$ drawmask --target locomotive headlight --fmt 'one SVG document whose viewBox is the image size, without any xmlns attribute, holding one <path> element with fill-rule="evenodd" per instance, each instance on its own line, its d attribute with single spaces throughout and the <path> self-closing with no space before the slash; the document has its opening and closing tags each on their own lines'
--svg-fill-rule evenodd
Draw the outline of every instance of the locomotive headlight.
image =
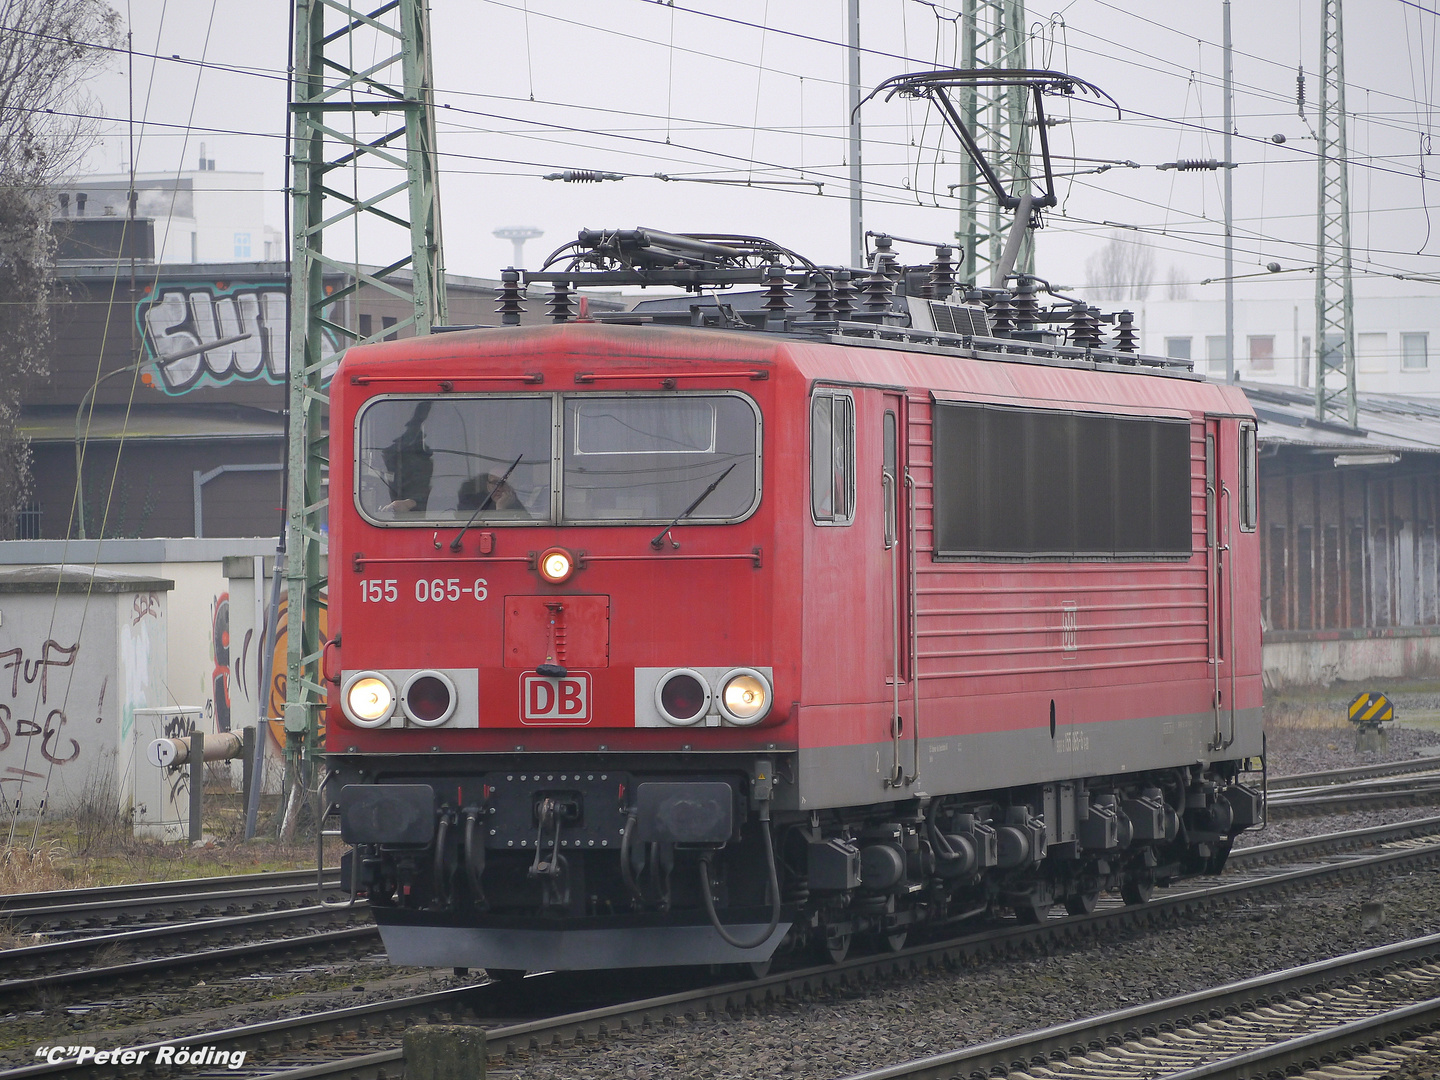
<svg viewBox="0 0 1440 1080">
<path fill-rule="evenodd" d="M 572 554 L 563 548 L 555 547 L 542 552 L 537 562 L 537 569 L 542 578 L 551 584 L 561 584 L 570 578 L 575 568 L 575 562 Z"/>
<path fill-rule="evenodd" d="M 679 726 L 690 726 L 701 722 L 707 713 L 711 700 L 711 692 L 704 678 L 698 673 L 689 669 L 677 669 L 666 674 L 656 686 L 655 700 L 659 712 L 667 723 Z"/>
<path fill-rule="evenodd" d="M 417 671 L 407 679 L 401 695 L 401 704 L 406 717 L 416 725 L 429 728 L 443 726 L 455 712 L 457 695 L 453 681 L 442 672 L 431 670 Z"/>
<path fill-rule="evenodd" d="M 733 724 L 744 726 L 755 724 L 764 718 L 770 709 L 772 694 L 770 686 L 764 675 L 753 669 L 736 669 L 726 674 L 722 681 L 718 702 L 719 710 L 726 720 Z"/>
<path fill-rule="evenodd" d="M 394 686 L 384 675 L 373 673 L 362 673 L 351 680 L 342 698 L 343 710 L 350 721 L 360 727 L 373 728 L 381 726 L 386 723 L 394 708 L 396 698 Z"/>
</svg>

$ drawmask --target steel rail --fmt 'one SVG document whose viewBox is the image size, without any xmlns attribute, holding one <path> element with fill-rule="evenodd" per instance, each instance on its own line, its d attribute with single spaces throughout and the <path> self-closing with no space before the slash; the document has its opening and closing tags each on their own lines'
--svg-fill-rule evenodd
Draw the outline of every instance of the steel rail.
<svg viewBox="0 0 1440 1080">
<path fill-rule="evenodd" d="M 1427 756 L 1403 761 L 1269 777 L 1269 786 L 1272 791 L 1282 790 L 1290 787 L 1346 783 L 1354 780 L 1402 774 L 1412 772 L 1421 772 L 1440 767 L 1440 757 Z"/>
<path fill-rule="evenodd" d="M 210 910 L 224 911 L 239 906 L 287 903 L 312 905 L 317 893 L 314 871 L 310 871 L 310 880 L 304 884 L 289 884 L 239 889 L 155 895 L 138 895 L 126 898 L 90 900 L 35 907 L 17 907 L 0 912 L 0 916 L 13 930 L 29 932 L 42 929 L 69 929 L 77 927 L 113 925 L 138 918 Z M 349 897 L 337 879 L 324 883 L 328 898 L 334 900 Z"/>
<path fill-rule="evenodd" d="M 28 972 L 27 979 L 61 966 L 74 972 L 92 955 L 104 951 L 173 946 L 196 939 L 204 941 L 291 924 L 305 925 L 364 916 L 368 918 L 368 906 L 362 902 L 355 904 L 313 905 L 285 910 L 217 918 L 104 934 L 73 937 L 62 940 L 0 950 L 0 972 Z M 0 984 L 0 992 L 8 984 L 20 981 L 12 979 Z"/>
<path fill-rule="evenodd" d="M 1427 817 L 1399 823 L 1305 837 L 1233 849 L 1228 858 L 1227 870 L 1312 856 L 1324 856 L 1351 852 L 1362 846 L 1373 846 L 1406 841 L 1440 833 L 1440 817 Z"/>
<path fill-rule="evenodd" d="M 973 1046 L 854 1074 L 844 1080 L 947 1080 L 980 1077 L 1023 1071 L 1027 1076 L 1105 1077 L 1132 1070 L 1116 1066 L 1120 1058 L 1135 1066 L 1148 1056 L 1158 1058 L 1143 1075 L 1170 1080 L 1268 1075 L 1262 1063 L 1283 1072 L 1286 1065 L 1302 1065 L 1329 1049 L 1368 1043 L 1377 1030 L 1381 1039 L 1398 1030 L 1409 1030 L 1440 1015 L 1440 999 L 1433 998 L 1390 1010 L 1382 1000 L 1374 1002 L 1376 1015 L 1234 1055 L 1179 1071 L 1159 1065 L 1155 1035 L 1206 1025 L 1203 1039 L 1223 1038 L 1223 1028 L 1258 1010 L 1272 1010 L 1290 999 L 1401 969 L 1409 973 L 1431 966 L 1417 988 L 1433 992 L 1440 983 L 1440 933 L 1372 949 Z M 1167 1056 L 1179 1056 L 1186 1052 L 1177 1039 L 1162 1044 Z M 1319 1013 L 1319 1002 L 1307 996 L 1305 1008 Z M 1046 1064 L 1055 1061 L 1059 1067 L 1053 1072 Z"/>
<path fill-rule="evenodd" d="M 162 897 L 181 894 L 251 888 L 261 890 L 275 886 L 315 883 L 315 869 L 310 868 L 302 870 L 273 871 L 106 886 L 6 894 L 0 895 L 0 914 L 15 908 L 33 908 L 96 901 L 125 901 L 141 897 Z M 325 873 L 328 879 L 339 879 L 339 867 L 327 867 Z"/>
<path fill-rule="evenodd" d="M 1440 861 L 1440 842 L 1393 851 L 1154 899 L 1144 905 L 1109 909 L 1030 926 L 1015 926 L 936 944 L 922 944 L 891 955 L 861 957 L 830 965 L 786 972 L 756 980 L 694 990 L 487 1030 L 492 1056 L 548 1047 L 664 1023 L 669 1018 L 763 1007 L 771 1002 L 944 968 L 950 969 L 986 959 L 1053 947 L 1056 943 L 1099 939 L 1123 925 L 1164 926 L 1204 908 L 1264 894 L 1309 888 L 1323 880 L 1392 873 Z M 214 1032 L 202 1032 L 135 1047 L 141 1049 L 202 1045 L 269 1052 L 300 1046 L 325 1036 L 354 1033 L 369 1024 L 403 1026 L 420 1018 L 466 1022 L 496 994 L 479 985 Z M 327 1064 L 264 1070 L 263 1075 L 292 1080 L 323 1076 L 374 1077 L 404 1057 L 395 1049 L 336 1058 Z M 0 1072 L 0 1080 L 29 1080 L 42 1077 L 112 1078 L 125 1069 L 81 1067 L 71 1060 Z"/>
<path fill-rule="evenodd" d="M 1285 800 L 1269 800 L 1267 806 L 1269 817 L 1279 819 L 1334 814 L 1354 810 L 1399 808 L 1440 804 L 1440 783 L 1417 788 L 1384 792 L 1359 792 Z"/>
<path fill-rule="evenodd" d="M 26 978 L 0 981 L 0 1000 L 73 986 L 99 983 L 112 985 L 195 966 L 217 967 L 238 961 L 273 956 L 278 953 L 308 952 L 317 949 L 329 950 L 333 954 L 337 947 L 363 943 L 379 944 L 378 928 L 368 925 L 214 948 L 200 952 L 153 958 L 106 966 L 56 972 Z"/>
</svg>

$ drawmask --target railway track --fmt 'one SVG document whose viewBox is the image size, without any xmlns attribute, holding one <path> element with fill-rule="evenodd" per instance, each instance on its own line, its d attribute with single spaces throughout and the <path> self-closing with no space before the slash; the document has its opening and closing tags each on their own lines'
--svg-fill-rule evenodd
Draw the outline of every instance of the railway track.
<svg viewBox="0 0 1440 1080">
<path fill-rule="evenodd" d="M 47 892 L 0 895 L 0 922 L 16 933 L 60 933 L 90 931 L 140 922 L 162 922 L 182 917 L 217 916 L 281 909 L 315 903 L 317 894 L 332 903 L 349 897 L 341 888 L 338 868 L 326 869 L 322 886 L 317 883 L 316 870 L 285 871 Z"/>
<path fill-rule="evenodd" d="M 141 981 L 169 978 L 201 967 L 218 972 L 233 971 L 236 965 L 269 965 L 317 952 L 332 956 L 374 953 L 382 948 L 377 929 L 368 919 L 368 908 L 360 904 L 312 906 L 283 911 L 216 919 L 63 940 L 0 951 L 0 1005 L 18 999 L 63 1001 L 63 994 L 93 985 L 122 986 Z"/>
<path fill-rule="evenodd" d="M 1425 768 L 1397 774 L 1362 776 L 1270 790 L 1267 799 L 1267 814 L 1273 819 L 1334 814 L 1355 810 L 1368 810 L 1435 805 L 1440 804 L 1440 763 L 1428 759 Z"/>
<path fill-rule="evenodd" d="M 95 986 L 148 988 L 186 977 L 199 968 L 221 974 L 270 969 L 315 956 L 328 961 L 359 958 L 382 950 L 374 924 L 355 925 L 369 916 L 364 904 L 308 907 L 89 936 L 0 951 L 0 1003 L 47 1002 L 57 1010 Z M 1440 834 L 1440 817 L 1349 832 L 1324 835 L 1241 849 L 1231 855 L 1231 867 L 1240 872 L 1307 859 L 1331 857 Z"/>
<path fill-rule="evenodd" d="M 965 965 L 1107 936 L 1124 926 L 1165 927 L 1205 908 L 1310 890 L 1327 880 L 1390 875 L 1440 863 L 1440 843 L 1401 838 L 1398 849 L 1185 892 L 1177 891 L 1142 906 L 1098 910 L 1090 915 L 1052 920 L 1039 926 L 1012 926 L 939 944 L 919 945 L 892 955 L 860 957 L 835 965 L 802 969 L 732 984 L 688 989 L 657 998 L 607 1003 L 579 1012 L 505 1022 L 501 1005 L 514 997 L 496 984 L 476 985 L 160 1041 L 136 1047 L 150 1053 L 202 1045 L 250 1054 L 243 1073 L 297 1080 L 325 1076 L 394 1080 L 401 1075 L 403 1053 L 394 1047 L 405 1027 L 418 1022 L 469 1022 L 486 1028 L 492 1055 L 498 1057 L 665 1023 L 678 1017 L 742 1011 L 775 1001 Z M 125 1067 L 86 1065 L 70 1060 L 29 1066 L 0 1073 L 0 1080 L 125 1075 Z M 560 996 L 560 984 L 535 975 L 524 984 L 541 1001 Z"/>
<path fill-rule="evenodd" d="M 1384 763 L 1270 777 L 1267 785 L 1272 792 L 1297 788 L 1323 786 L 1433 770 L 1440 766 L 1440 756 L 1423 756 L 1416 758 Z"/>
<path fill-rule="evenodd" d="M 997 1075 L 1021 1075 L 1032 1080 L 1111 1080 L 1118 1076 L 1222 1078 L 1296 1074 L 1297 1070 L 1358 1058 L 1357 1072 L 1324 1074 L 1363 1076 L 1366 1063 L 1379 1068 L 1377 1077 L 1440 1047 L 1440 934 L 1411 940 L 976 1046 L 850 1075 L 846 1080 L 980 1080 Z"/>
</svg>

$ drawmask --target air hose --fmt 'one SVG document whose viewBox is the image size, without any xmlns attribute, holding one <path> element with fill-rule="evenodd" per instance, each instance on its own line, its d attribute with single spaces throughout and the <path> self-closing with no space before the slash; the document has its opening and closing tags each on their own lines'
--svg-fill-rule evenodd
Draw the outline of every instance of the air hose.
<svg viewBox="0 0 1440 1080">
<path fill-rule="evenodd" d="M 767 804 L 762 804 L 760 812 L 761 831 L 766 851 L 768 874 L 768 889 L 771 900 L 771 917 L 769 923 L 755 940 L 747 942 L 739 940 L 732 936 L 719 921 L 715 908 L 710 884 L 711 852 L 707 851 L 701 855 L 700 871 L 701 875 L 701 893 L 707 915 L 713 927 L 725 942 L 735 948 L 745 950 L 757 948 L 769 939 L 779 922 L 781 913 L 781 901 L 773 843 L 769 826 L 769 809 Z"/>
</svg>

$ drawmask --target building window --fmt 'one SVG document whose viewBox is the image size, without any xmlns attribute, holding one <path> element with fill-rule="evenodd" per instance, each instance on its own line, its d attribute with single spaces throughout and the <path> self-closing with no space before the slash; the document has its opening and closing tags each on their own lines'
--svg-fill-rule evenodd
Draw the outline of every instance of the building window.
<svg viewBox="0 0 1440 1080">
<path fill-rule="evenodd" d="M 1166 337 L 1165 342 L 1165 354 L 1168 358 L 1188 360 L 1192 359 L 1192 339 L 1188 337 Z"/>
<path fill-rule="evenodd" d="M 31 500 L 20 507 L 16 512 L 15 539 L 41 539 L 41 504 L 36 500 Z"/>
<path fill-rule="evenodd" d="M 1422 370 L 1428 368 L 1428 333 L 1401 333 L 1401 344 L 1402 368 L 1408 370 Z"/>
<path fill-rule="evenodd" d="M 854 429 L 854 402 L 850 394 L 840 391 L 817 391 L 812 400 L 811 419 L 811 457 L 812 513 L 817 524 L 847 525 L 853 520 L 855 502 Z"/>
<path fill-rule="evenodd" d="M 967 558 L 1048 557 L 1077 558 L 1189 556 L 1192 543 L 1191 425 L 1184 421 L 943 403 L 934 407 L 935 547 L 937 555 Z"/>
<path fill-rule="evenodd" d="M 238 260 L 251 258 L 251 234 L 247 232 L 235 232 L 234 237 L 234 258 Z"/>
<path fill-rule="evenodd" d="M 1252 335 L 1248 337 L 1249 365 L 1251 371 L 1256 372 L 1270 373 L 1275 370 L 1274 355 L 1274 335 Z"/>
<path fill-rule="evenodd" d="M 1368 373 L 1384 373 L 1388 371 L 1388 335 L 1384 333 L 1363 333 L 1356 336 L 1357 371 Z M 1337 363 L 1340 358 L 1336 356 Z"/>
<path fill-rule="evenodd" d="M 1206 356 L 1209 372 L 1213 374 L 1226 374 L 1226 338 L 1222 336 L 1206 336 Z"/>
<path fill-rule="evenodd" d="M 367 313 L 363 313 L 358 316 L 358 321 L 359 335 L 362 340 L 370 338 L 373 332 L 373 324 L 372 315 Z"/>
<path fill-rule="evenodd" d="M 398 320 L 397 317 L 387 316 L 382 316 L 382 329 L 388 329 L 395 326 Z M 398 333 L 389 333 L 384 335 L 384 340 L 389 341 L 394 341 L 398 339 Z"/>
</svg>

